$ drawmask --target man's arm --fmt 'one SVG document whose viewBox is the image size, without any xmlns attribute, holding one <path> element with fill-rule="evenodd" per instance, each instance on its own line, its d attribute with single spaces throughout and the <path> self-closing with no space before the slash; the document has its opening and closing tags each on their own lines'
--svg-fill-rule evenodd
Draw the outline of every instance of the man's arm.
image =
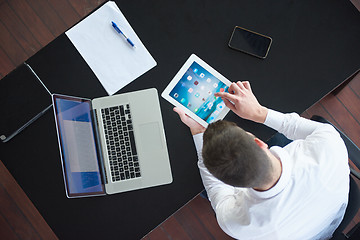
<svg viewBox="0 0 360 240">
<path fill-rule="evenodd" d="M 205 166 L 203 161 L 202 154 L 203 138 L 203 134 L 198 134 L 193 136 L 194 141 L 198 156 L 198 166 L 201 178 L 209 199 L 211 202 L 213 208 L 216 212 L 216 208 L 219 202 L 223 200 L 228 196 L 232 196 L 234 193 L 234 187 L 227 185 L 212 175 Z"/>
<path fill-rule="evenodd" d="M 205 188 L 208 194 L 209 199 L 211 202 L 213 209 L 216 211 L 217 204 L 222 200 L 224 200 L 224 197 L 233 195 L 234 191 L 234 187 L 225 184 L 216 178 L 208 171 L 203 162 L 202 156 L 203 138 L 203 133 L 206 129 L 201 125 L 184 113 L 182 109 L 175 107 L 173 110 L 179 115 L 182 122 L 189 127 L 192 134 L 195 145 L 197 151 L 198 159 L 198 165 L 201 177 Z"/>
<path fill-rule="evenodd" d="M 237 115 L 242 118 L 263 124 L 276 130 L 283 134 L 288 138 L 294 140 L 299 139 L 303 139 L 317 131 L 336 133 L 336 131 L 330 126 L 302 118 L 297 113 L 285 114 L 267 108 L 259 104 L 251 89 L 250 83 L 246 81 L 242 82 L 239 82 L 231 84 L 227 93 L 223 92 L 215 93 L 215 96 L 222 98 L 226 105 L 228 107 Z"/>
<path fill-rule="evenodd" d="M 292 140 L 303 139 L 309 140 L 314 139 L 315 141 L 331 139 L 336 140 L 336 139 L 342 142 L 338 133 L 330 124 L 326 124 L 317 122 L 301 117 L 295 113 L 288 113 L 286 114 L 272 110 L 269 110 L 268 115 L 264 124 L 265 125 L 274 129 L 283 134 L 288 138 Z"/>
</svg>

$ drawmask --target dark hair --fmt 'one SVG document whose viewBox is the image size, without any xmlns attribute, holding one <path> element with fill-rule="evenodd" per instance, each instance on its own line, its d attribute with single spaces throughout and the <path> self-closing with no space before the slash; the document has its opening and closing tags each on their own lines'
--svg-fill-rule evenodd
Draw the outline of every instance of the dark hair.
<svg viewBox="0 0 360 240">
<path fill-rule="evenodd" d="M 226 121 L 218 121 L 209 125 L 203 136 L 204 143 L 202 153 L 205 165 L 211 174 L 223 182 L 236 187 L 260 187 L 269 181 L 271 172 L 271 165 L 268 155 L 254 142 L 254 137 L 243 130 L 234 123 Z"/>
</svg>

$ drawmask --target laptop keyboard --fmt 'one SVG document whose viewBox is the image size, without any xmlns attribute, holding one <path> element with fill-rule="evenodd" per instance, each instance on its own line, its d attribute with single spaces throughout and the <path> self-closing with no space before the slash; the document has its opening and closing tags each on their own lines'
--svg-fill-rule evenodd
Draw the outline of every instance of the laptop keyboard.
<svg viewBox="0 0 360 240">
<path fill-rule="evenodd" d="M 106 142 L 109 159 L 111 174 L 111 178 L 113 182 L 142 177 L 141 176 L 140 168 L 135 143 L 131 116 L 130 105 L 125 103 L 124 105 L 108 108 L 101 109 L 101 110 L 105 132 Z"/>
</svg>

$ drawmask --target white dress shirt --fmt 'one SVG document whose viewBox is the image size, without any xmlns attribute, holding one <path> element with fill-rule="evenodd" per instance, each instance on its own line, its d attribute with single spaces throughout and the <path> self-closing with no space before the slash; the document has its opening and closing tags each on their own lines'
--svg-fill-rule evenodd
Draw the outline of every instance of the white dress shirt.
<svg viewBox="0 0 360 240">
<path fill-rule="evenodd" d="M 273 147 L 269 149 L 282 162 L 282 174 L 275 186 L 268 190 L 260 192 L 250 188 L 238 188 L 225 184 L 210 174 L 202 162 L 202 134 L 195 135 L 194 139 L 199 159 L 198 164 L 201 176 L 212 206 L 216 213 L 218 223 L 225 233 L 233 237 L 239 239 L 326 239 L 330 238 L 342 219 L 347 206 L 349 187 L 349 172 L 347 151 L 345 145 L 337 131 L 330 125 L 307 120 L 294 113 L 286 114 L 270 110 L 264 124 L 278 131 L 294 141 L 283 148 Z"/>
</svg>

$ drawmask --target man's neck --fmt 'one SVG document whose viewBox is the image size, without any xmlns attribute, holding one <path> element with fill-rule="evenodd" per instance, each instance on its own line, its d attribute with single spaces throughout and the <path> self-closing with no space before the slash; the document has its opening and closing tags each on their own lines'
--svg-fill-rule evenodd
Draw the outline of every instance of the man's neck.
<svg viewBox="0 0 360 240">
<path fill-rule="evenodd" d="M 282 164 L 280 160 L 278 158 L 271 154 L 269 157 L 270 157 L 272 164 L 273 168 L 273 172 L 271 181 L 263 186 L 262 187 L 254 188 L 254 190 L 259 191 L 265 191 L 269 190 L 276 185 L 280 178 L 282 173 Z"/>
</svg>

